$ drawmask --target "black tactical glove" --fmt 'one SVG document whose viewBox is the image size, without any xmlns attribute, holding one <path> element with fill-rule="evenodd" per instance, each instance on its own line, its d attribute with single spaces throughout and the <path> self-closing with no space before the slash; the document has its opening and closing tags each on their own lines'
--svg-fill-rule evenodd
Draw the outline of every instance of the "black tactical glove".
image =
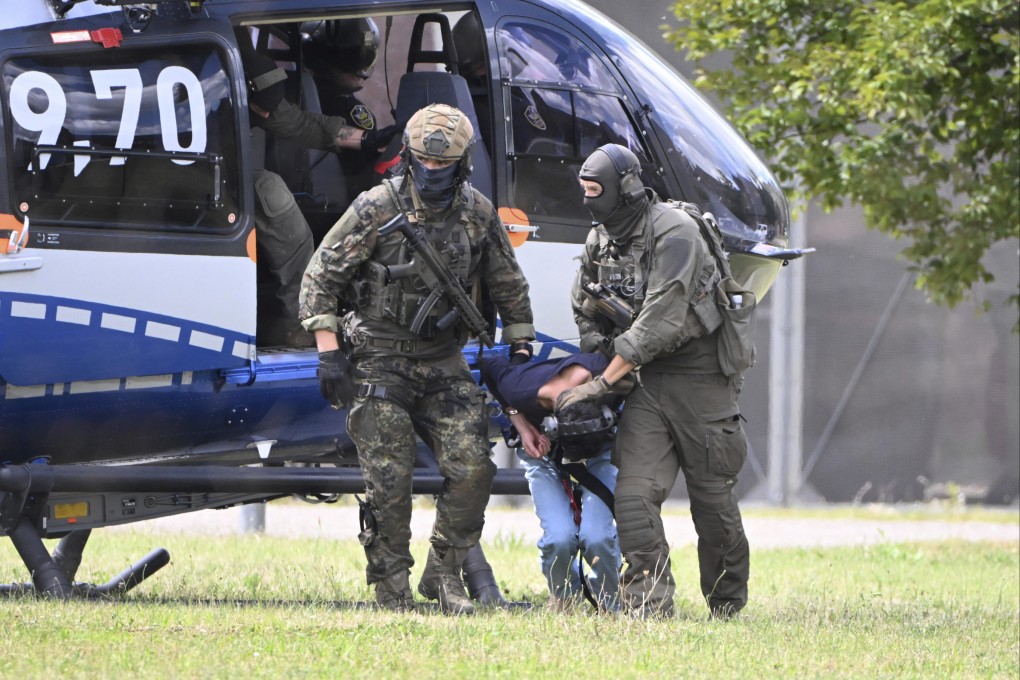
<svg viewBox="0 0 1020 680">
<path fill-rule="evenodd" d="M 361 149 L 365 151 L 377 151 L 386 146 L 389 142 L 401 129 L 396 125 L 391 125 L 384 128 L 367 130 L 364 132 L 361 140 Z"/>
<path fill-rule="evenodd" d="M 357 392 L 354 378 L 364 378 L 365 374 L 353 365 L 343 351 L 338 349 L 319 353 L 319 364 L 317 373 L 320 383 L 320 391 L 323 397 L 335 408 L 348 408 Z"/>
<path fill-rule="evenodd" d="M 510 365 L 516 365 L 528 363 L 531 359 L 533 355 L 533 348 L 531 344 L 525 341 L 518 341 L 511 344 L 509 348 L 509 361 Z"/>
</svg>

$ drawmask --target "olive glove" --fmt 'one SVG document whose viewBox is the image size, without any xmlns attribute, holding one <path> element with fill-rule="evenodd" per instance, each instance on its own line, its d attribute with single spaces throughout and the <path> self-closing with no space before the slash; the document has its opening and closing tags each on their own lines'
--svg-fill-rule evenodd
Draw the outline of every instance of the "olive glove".
<svg viewBox="0 0 1020 680">
<path fill-rule="evenodd" d="M 602 374 L 586 383 L 562 392 L 557 398 L 554 411 L 558 412 L 572 404 L 584 401 L 592 401 L 596 403 L 605 403 L 615 396 L 625 396 L 633 390 L 636 384 L 636 379 L 629 373 L 610 385 Z"/>
</svg>

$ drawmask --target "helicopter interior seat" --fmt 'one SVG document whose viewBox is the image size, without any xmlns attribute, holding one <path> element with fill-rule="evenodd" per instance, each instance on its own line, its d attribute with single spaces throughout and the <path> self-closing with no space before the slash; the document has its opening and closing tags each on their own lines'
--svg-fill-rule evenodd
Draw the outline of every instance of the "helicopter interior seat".
<svg viewBox="0 0 1020 680">
<path fill-rule="evenodd" d="M 412 31 L 407 70 L 401 77 L 398 88 L 395 117 L 399 124 L 405 124 L 415 112 L 430 104 L 441 103 L 454 106 L 466 114 L 474 127 L 477 142 L 473 145 L 471 184 L 492 200 L 493 194 L 491 163 L 488 150 L 481 141 L 480 128 L 471 93 L 467 81 L 458 74 L 456 53 L 448 18 L 441 14 L 422 14 L 417 17 Z M 432 22 L 439 26 L 443 49 L 438 51 L 424 50 L 422 46 L 425 26 Z M 389 158 L 394 157 L 401 147 L 401 136 L 396 136 L 383 157 Z M 414 71 L 416 64 L 443 64 L 447 70 L 441 71 Z"/>
</svg>

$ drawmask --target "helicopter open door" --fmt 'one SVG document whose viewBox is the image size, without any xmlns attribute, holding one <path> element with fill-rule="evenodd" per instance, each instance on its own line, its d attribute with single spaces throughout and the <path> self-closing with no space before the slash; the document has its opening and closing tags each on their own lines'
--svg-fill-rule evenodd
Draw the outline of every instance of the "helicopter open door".
<svg viewBox="0 0 1020 680">
<path fill-rule="evenodd" d="M 151 19 L 143 35 L 126 30 L 120 12 L 44 25 L 33 31 L 0 32 L 0 136 L 5 146 L 0 167 L 0 217 L 11 223 L 31 223 L 30 233 L 20 257 L 32 257 L 35 267 L 0 266 L 0 377 L 11 384 L 49 390 L 96 389 L 138 376 L 156 376 L 171 382 L 186 380 L 190 371 L 243 366 L 253 358 L 256 315 L 256 271 L 250 210 L 244 210 L 247 145 L 242 143 L 243 117 L 236 107 L 241 82 L 229 23 L 189 17 L 186 33 L 175 20 Z"/>
</svg>

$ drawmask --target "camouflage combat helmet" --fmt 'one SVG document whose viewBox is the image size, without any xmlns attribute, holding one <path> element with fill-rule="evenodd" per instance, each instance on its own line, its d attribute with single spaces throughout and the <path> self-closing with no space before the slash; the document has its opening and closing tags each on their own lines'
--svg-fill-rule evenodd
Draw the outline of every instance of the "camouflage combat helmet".
<svg viewBox="0 0 1020 680">
<path fill-rule="evenodd" d="M 456 108 L 445 104 L 431 104 L 416 112 L 406 124 L 403 141 L 406 149 L 420 157 L 454 161 L 459 160 L 464 161 L 463 165 L 470 166 L 470 154 L 473 146 L 474 130 L 470 121 L 465 114 Z"/>
</svg>

